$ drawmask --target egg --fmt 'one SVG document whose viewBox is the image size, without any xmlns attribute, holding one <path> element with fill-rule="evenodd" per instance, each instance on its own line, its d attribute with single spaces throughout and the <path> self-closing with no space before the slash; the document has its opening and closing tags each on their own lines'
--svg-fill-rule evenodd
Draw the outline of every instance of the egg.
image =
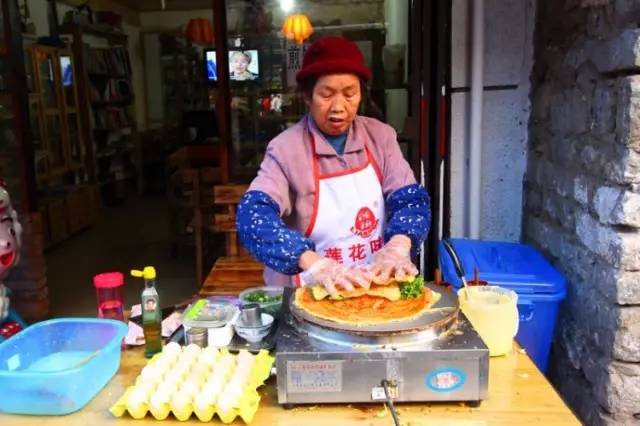
<svg viewBox="0 0 640 426">
<path fill-rule="evenodd" d="M 197 364 L 206 366 L 210 368 L 214 365 L 217 357 L 217 355 L 211 355 L 211 354 L 204 351 L 198 356 L 197 360 Z"/>
<path fill-rule="evenodd" d="M 185 366 L 183 365 L 189 366 L 193 365 L 196 361 L 197 359 L 197 355 L 192 353 L 183 353 L 180 357 L 176 359 L 175 366 Z"/>
<path fill-rule="evenodd" d="M 207 381 L 200 391 L 200 394 L 205 394 L 210 395 L 217 398 L 217 397 L 221 392 L 223 388 L 224 384 L 224 383 L 217 381 Z"/>
<path fill-rule="evenodd" d="M 194 405 L 197 409 L 202 410 L 204 411 L 215 403 L 215 398 L 210 395 L 210 394 L 201 393 L 199 394 L 198 394 L 194 401 Z"/>
<path fill-rule="evenodd" d="M 228 412 L 232 407 L 236 401 L 235 400 L 231 395 L 227 393 L 223 393 L 218 400 L 217 405 L 221 412 Z"/>
<path fill-rule="evenodd" d="M 232 376 L 229 382 L 230 383 L 236 382 L 243 386 L 243 387 L 248 384 L 249 380 L 248 381 L 249 377 L 248 375 L 240 374 L 235 374 L 237 375 Z"/>
<path fill-rule="evenodd" d="M 199 393 L 200 387 L 199 383 L 197 383 L 193 381 L 185 381 L 181 386 L 178 392 L 183 394 L 191 399 L 197 394 Z"/>
<path fill-rule="evenodd" d="M 175 363 L 176 359 L 176 358 L 171 355 L 167 355 L 163 354 L 151 365 L 155 366 L 157 369 L 165 371 L 172 368 Z"/>
<path fill-rule="evenodd" d="M 249 352 L 247 351 L 241 350 L 237 356 L 237 360 L 238 364 L 242 364 L 246 363 L 251 364 L 255 361 L 255 356 Z"/>
<path fill-rule="evenodd" d="M 197 345 L 192 343 L 185 347 L 184 352 L 186 354 L 193 354 L 197 356 L 198 355 L 202 352 L 202 348 L 201 347 Z"/>
<path fill-rule="evenodd" d="M 229 373 L 228 370 L 217 368 L 208 376 L 207 381 L 217 381 L 221 383 L 225 383 L 227 380 L 225 380 L 229 377 Z"/>
<path fill-rule="evenodd" d="M 192 367 L 189 374 L 194 375 L 204 376 L 208 375 L 211 370 L 210 367 L 204 364 L 197 363 L 192 366 Z"/>
<path fill-rule="evenodd" d="M 217 359 L 219 355 L 219 351 L 216 347 L 208 346 L 203 350 L 201 355 L 206 355 L 207 358 L 211 359 L 215 362 Z"/>
<path fill-rule="evenodd" d="M 230 370 L 234 368 L 235 366 L 235 360 L 233 356 L 229 354 L 222 356 L 216 366 L 218 368 L 220 368 L 226 370 Z"/>
<path fill-rule="evenodd" d="M 174 342 L 169 342 L 171 343 L 166 344 L 163 349 L 162 352 L 163 355 L 168 355 L 174 357 L 175 357 L 182 353 L 182 348 L 178 343 Z"/>
<path fill-rule="evenodd" d="M 207 381 L 208 375 L 203 375 L 192 372 L 186 376 L 185 381 L 190 381 L 195 383 L 201 386 Z"/>
<path fill-rule="evenodd" d="M 162 381 L 157 387 L 155 391 L 155 393 L 162 393 L 166 394 L 170 396 L 177 390 L 178 386 L 176 383 L 171 383 L 166 381 Z"/>
<path fill-rule="evenodd" d="M 141 405 L 147 403 L 149 399 L 150 395 L 153 391 L 153 387 L 148 385 L 147 383 L 141 383 L 136 385 L 129 395 L 127 401 L 127 405 L 135 409 Z"/>
<path fill-rule="evenodd" d="M 153 363 L 148 365 L 143 368 L 139 376 L 142 381 L 151 382 L 156 382 L 160 381 L 163 375 L 163 370 Z"/>
<path fill-rule="evenodd" d="M 191 369 L 192 364 L 183 363 L 175 366 L 173 370 L 179 372 L 183 377 L 187 376 Z"/>
<path fill-rule="evenodd" d="M 162 408 L 166 404 L 168 404 L 171 400 L 171 393 L 166 391 L 167 390 L 158 388 L 151 396 L 149 401 L 149 405 L 155 408 Z"/>
<path fill-rule="evenodd" d="M 171 402 L 172 408 L 176 411 L 182 411 L 189 408 L 191 402 L 191 398 L 184 394 L 180 392 L 176 392 L 172 397 Z"/>
<path fill-rule="evenodd" d="M 234 374 L 240 374 L 240 373 L 249 375 L 254 367 L 252 365 L 244 364 L 238 364 L 234 371 Z"/>
<path fill-rule="evenodd" d="M 176 369 L 174 369 L 167 373 L 167 374 L 164 378 L 164 382 L 166 383 L 170 383 L 174 385 L 176 385 L 182 382 L 185 376 L 184 372 Z"/>
<path fill-rule="evenodd" d="M 247 385 L 247 381 L 244 377 L 238 376 L 233 376 L 229 382 L 228 381 L 228 386 L 237 386 L 244 390 L 246 383 Z"/>
<path fill-rule="evenodd" d="M 231 382 L 224 388 L 223 395 L 229 395 L 229 396 L 232 400 L 234 402 L 242 395 L 243 391 L 243 387 L 240 383 L 236 382 Z"/>
</svg>

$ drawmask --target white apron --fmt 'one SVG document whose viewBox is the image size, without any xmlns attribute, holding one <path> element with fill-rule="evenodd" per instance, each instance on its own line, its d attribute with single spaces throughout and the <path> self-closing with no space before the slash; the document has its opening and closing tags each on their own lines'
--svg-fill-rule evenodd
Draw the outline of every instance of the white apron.
<svg viewBox="0 0 640 426">
<path fill-rule="evenodd" d="M 385 219 L 385 207 L 380 170 L 366 145 L 367 162 L 362 166 L 330 174 L 320 174 L 315 139 L 311 131 L 308 132 L 312 146 L 315 192 L 314 209 L 305 235 L 315 243 L 317 253 L 322 256 L 333 259 L 347 266 L 368 264 L 373 254 L 382 248 Z M 298 274 L 294 279 L 296 286 L 306 285 Z"/>
</svg>

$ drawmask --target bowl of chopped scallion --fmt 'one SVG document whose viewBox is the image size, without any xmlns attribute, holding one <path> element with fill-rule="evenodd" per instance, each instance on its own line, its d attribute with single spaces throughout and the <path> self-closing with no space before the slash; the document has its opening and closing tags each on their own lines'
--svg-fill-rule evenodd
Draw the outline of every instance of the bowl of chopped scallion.
<svg viewBox="0 0 640 426">
<path fill-rule="evenodd" d="M 283 287 L 268 287 L 265 286 L 246 289 L 239 294 L 239 300 L 242 305 L 250 303 L 257 303 L 260 305 L 262 312 L 270 314 L 275 318 L 278 318 L 282 306 L 283 292 Z"/>
</svg>

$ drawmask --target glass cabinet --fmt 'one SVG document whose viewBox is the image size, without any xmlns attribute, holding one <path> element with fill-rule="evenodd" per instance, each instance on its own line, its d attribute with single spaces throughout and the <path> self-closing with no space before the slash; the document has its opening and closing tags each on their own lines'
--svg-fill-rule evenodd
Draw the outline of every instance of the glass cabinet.
<svg viewBox="0 0 640 426">
<path fill-rule="evenodd" d="M 35 168 L 38 181 L 41 185 L 52 178 L 79 171 L 84 168 L 84 156 L 85 152 L 81 128 L 80 118 L 77 107 L 78 103 L 77 85 L 75 80 L 73 55 L 69 49 L 37 45 L 32 45 L 27 50 L 25 60 L 30 88 L 29 103 L 31 127 L 31 135 L 33 139 Z"/>
</svg>

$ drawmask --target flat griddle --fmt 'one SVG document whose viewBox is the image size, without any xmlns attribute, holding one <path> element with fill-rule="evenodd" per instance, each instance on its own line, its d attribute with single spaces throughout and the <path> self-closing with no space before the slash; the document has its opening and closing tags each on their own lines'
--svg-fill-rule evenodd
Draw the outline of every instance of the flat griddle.
<svg viewBox="0 0 640 426">
<path fill-rule="evenodd" d="M 409 320 L 394 322 L 378 325 L 359 326 L 339 323 L 314 316 L 308 312 L 297 307 L 294 303 L 294 297 L 289 298 L 289 309 L 294 318 L 299 322 L 299 326 L 303 327 L 308 324 L 329 331 L 340 332 L 360 336 L 380 337 L 394 335 L 412 334 L 432 330 L 442 330 L 453 324 L 457 318 L 459 310 L 458 297 L 446 288 L 429 282 L 426 287 L 441 294 L 441 299 L 427 311 L 418 317 Z"/>
</svg>

